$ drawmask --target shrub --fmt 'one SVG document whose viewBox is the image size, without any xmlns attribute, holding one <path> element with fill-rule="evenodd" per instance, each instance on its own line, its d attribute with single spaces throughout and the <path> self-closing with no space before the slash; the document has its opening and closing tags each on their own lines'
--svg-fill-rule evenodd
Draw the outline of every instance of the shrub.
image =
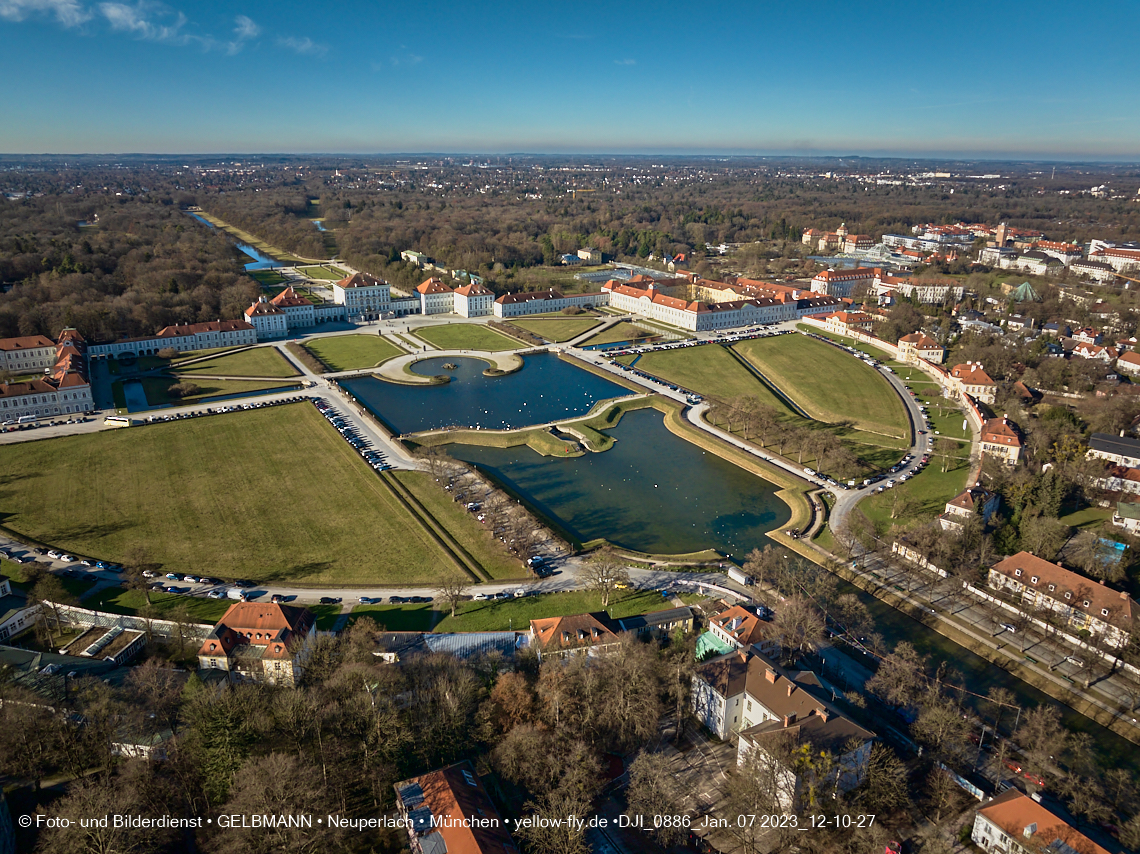
<svg viewBox="0 0 1140 854">
<path fill-rule="evenodd" d="M 199 386 L 190 382 L 180 382 L 169 387 L 167 391 L 170 396 L 176 398 L 181 399 L 196 396 L 201 390 Z"/>
<path fill-rule="evenodd" d="M 163 348 L 157 351 L 157 357 L 165 359 L 173 359 L 179 356 L 179 351 L 174 348 Z"/>
</svg>

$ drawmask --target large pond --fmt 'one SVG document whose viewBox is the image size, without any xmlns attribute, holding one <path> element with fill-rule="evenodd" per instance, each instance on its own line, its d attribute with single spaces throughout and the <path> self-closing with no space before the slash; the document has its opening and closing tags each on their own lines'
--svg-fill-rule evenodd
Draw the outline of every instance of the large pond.
<svg viewBox="0 0 1140 854">
<path fill-rule="evenodd" d="M 452 456 L 471 462 L 494 477 L 581 542 L 602 537 L 623 547 L 656 554 L 688 553 L 713 547 L 741 559 L 749 550 L 770 542 L 764 533 L 785 524 L 790 517 L 789 506 L 774 496 L 775 486 L 668 432 L 657 410 L 640 410 L 627 413 L 617 427 L 607 432 L 617 440 L 610 450 L 574 458 L 545 458 L 526 447 L 503 449 L 463 445 L 448 446 Z"/>
<path fill-rule="evenodd" d="M 342 381 L 343 386 L 399 434 L 449 426 L 479 427 L 486 429 L 510 429 L 558 420 L 586 413 L 597 401 L 630 394 L 623 387 L 559 359 L 556 354 L 526 355 L 522 370 L 505 376 L 487 377 L 482 374 L 489 364 L 478 359 L 447 357 L 429 358 L 415 364 L 412 369 L 427 376 L 447 374 L 453 378 L 449 384 L 434 386 L 415 386 L 392 383 L 370 377 Z M 455 364 L 455 369 L 444 368 L 445 364 Z"/>
</svg>

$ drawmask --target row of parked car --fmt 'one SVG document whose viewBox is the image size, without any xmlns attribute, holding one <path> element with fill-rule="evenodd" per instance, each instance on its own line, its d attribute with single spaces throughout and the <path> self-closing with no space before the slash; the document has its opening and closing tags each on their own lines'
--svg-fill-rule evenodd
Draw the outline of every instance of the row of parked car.
<svg viewBox="0 0 1140 854">
<path fill-rule="evenodd" d="M 372 468 L 377 471 L 383 471 L 393 468 L 386 460 L 385 454 L 373 448 L 368 440 L 362 437 L 352 425 L 338 411 L 322 398 L 312 399 L 315 406 Z"/>
<path fill-rule="evenodd" d="M 243 404 L 234 404 L 216 408 L 208 407 L 203 410 L 184 411 L 160 415 L 152 415 L 145 418 L 145 423 L 155 423 L 180 420 L 211 415 L 269 407 L 302 401 L 307 399 L 303 396 L 292 396 L 287 398 L 259 401 Z"/>
</svg>

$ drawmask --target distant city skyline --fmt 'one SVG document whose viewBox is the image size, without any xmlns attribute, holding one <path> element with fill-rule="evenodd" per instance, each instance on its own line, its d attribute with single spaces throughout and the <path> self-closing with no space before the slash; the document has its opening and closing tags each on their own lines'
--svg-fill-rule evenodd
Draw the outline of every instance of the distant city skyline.
<svg viewBox="0 0 1140 854">
<path fill-rule="evenodd" d="M 742 154 L 1113 161 L 1140 161 L 1140 59 L 1130 42 L 1140 23 L 1140 6 L 1093 1 L 1078 8 L 1048 0 L 1031 8 L 973 3 L 939 7 L 890 2 L 816 5 L 750 3 L 701 12 L 675 3 L 493 4 L 349 2 L 323 7 L 293 2 L 0 0 L 0 68 L 8 83 L 0 97 L 0 153 L 373 153 Z"/>
</svg>

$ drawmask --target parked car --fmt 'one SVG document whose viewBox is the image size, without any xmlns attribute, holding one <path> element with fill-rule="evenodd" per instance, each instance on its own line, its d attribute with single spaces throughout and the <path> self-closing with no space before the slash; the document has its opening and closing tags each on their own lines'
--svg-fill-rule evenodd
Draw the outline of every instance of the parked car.
<svg viewBox="0 0 1140 854">
<path fill-rule="evenodd" d="M 320 598 L 320 604 L 338 604 L 342 601 L 341 597 L 333 597 L 325 596 Z"/>
</svg>

